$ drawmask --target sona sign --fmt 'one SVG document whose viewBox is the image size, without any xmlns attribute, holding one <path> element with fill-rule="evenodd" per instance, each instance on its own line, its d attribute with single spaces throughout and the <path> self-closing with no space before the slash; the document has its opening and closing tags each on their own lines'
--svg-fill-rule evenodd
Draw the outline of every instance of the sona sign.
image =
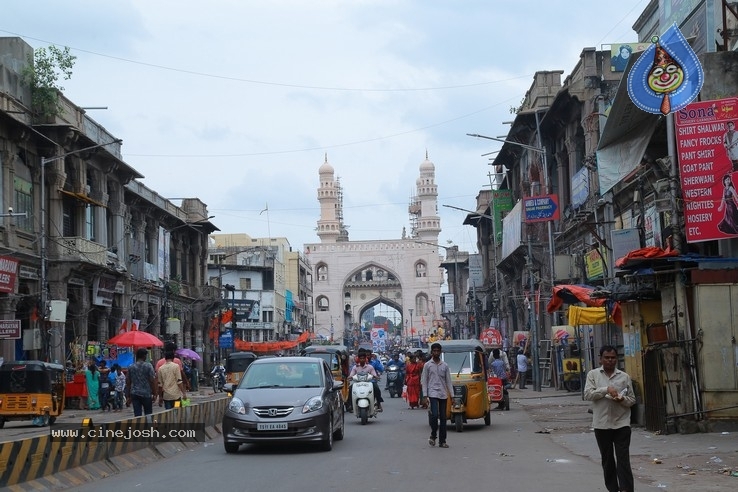
<svg viewBox="0 0 738 492">
<path fill-rule="evenodd" d="M 731 141 L 738 147 L 738 130 L 734 129 L 738 122 L 738 97 L 689 104 L 675 113 L 675 120 L 680 182 L 682 191 L 687 242 L 695 242 L 738 237 L 738 194 L 736 190 L 738 183 L 738 153 L 732 160 L 731 151 Z"/>
</svg>

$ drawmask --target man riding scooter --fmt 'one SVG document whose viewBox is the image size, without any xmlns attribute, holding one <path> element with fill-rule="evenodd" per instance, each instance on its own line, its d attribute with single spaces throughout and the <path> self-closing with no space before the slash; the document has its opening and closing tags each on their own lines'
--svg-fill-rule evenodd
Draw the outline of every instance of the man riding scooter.
<svg viewBox="0 0 738 492">
<path fill-rule="evenodd" d="M 390 397 L 399 396 L 402 394 L 402 388 L 405 378 L 405 363 L 400 361 L 399 353 L 394 353 L 387 363 L 385 365 L 386 379 L 385 390 L 390 392 Z"/>
<path fill-rule="evenodd" d="M 369 374 L 373 376 L 373 391 L 376 396 L 377 404 L 376 404 L 378 413 L 383 411 L 382 406 L 383 398 L 382 398 L 379 386 L 377 382 L 378 376 L 377 372 L 373 366 L 367 361 L 367 352 L 363 349 L 359 349 L 357 356 L 358 360 L 357 364 L 353 366 L 349 375 L 349 380 L 351 380 L 355 374 Z M 349 411 L 353 411 L 353 409 L 349 409 Z"/>
</svg>

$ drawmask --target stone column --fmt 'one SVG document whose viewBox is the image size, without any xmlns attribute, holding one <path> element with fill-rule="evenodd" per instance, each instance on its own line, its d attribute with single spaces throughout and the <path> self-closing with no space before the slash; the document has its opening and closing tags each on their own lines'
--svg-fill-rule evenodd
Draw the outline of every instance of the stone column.
<svg viewBox="0 0 738 492">
<path fill-rule="evenodd" d="M 18 299 L 14 297 L 12 298 L 0 298 L 0 319 L 5 320 L 13 320 L 16 316 L 16 310 Z M 15 340 L 7 340 L 0 343 L 0 356 L 6 361 L 16 360 L 14 347 L 15 345 Z"/>
</svg>

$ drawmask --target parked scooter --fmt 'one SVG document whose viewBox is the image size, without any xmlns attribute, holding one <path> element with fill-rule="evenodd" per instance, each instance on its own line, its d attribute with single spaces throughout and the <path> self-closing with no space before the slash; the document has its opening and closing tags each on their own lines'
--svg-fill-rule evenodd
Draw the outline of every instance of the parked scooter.
<svg viewBox="0 0 738 492">
<path fill-rule="evenodd" d="M 370 374 L 357 374 L 352 377 L 351 392 L 352 409 L 357 418 L 361 419 L 361 424 L 364 425 L 368 422 L 368 419 L 377 416 L 377 410 L 375 400 L 373 379 Z"/>
<path fill-rule="evenodd" d="M 387 389 L 391 398 L 400 397 L 402 393 L 404 378 L 403 372 L 397 364 L 390 364 L 385 370 L 387 381 Z"/>
</svg>

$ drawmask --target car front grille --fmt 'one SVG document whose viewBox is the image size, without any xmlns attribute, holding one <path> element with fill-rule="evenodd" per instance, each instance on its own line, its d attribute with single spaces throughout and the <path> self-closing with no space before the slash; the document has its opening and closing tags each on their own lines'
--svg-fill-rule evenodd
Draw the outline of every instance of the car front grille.
<svg viewBox="0 0 738 492">
<path fill-rule="evenodd" d="M 287 416 L 291 414 L 295 407 L 255 407 L 253 410 L 254 414 L 260 417 L 267 418 L 278 418 Z"/>
</svg>

